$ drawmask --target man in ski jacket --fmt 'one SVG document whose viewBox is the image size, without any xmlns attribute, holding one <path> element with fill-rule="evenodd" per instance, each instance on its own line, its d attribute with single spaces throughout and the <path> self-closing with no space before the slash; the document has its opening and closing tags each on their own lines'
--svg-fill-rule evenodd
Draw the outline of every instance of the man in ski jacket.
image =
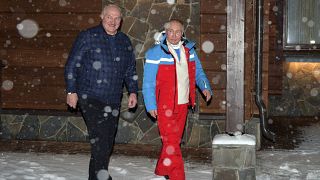
<svg viewBox="0 0 320 180">
<path fill-rule="evenodd" d="M 195 86 L 197 85 L 205 97 L 207 102 L 211 99 L 212 91 L 208 80 L 203 70 L 195 50 L 195 43 L 183 38 L 184 27 L 180 20 L 174 19 L 165 24 L 165 34 L 158 44 L 149 49 L 146 53 L 146 60 L 144 68 L 143 91 L 143 95 L 146 109 L 150 115 L 158 120 L 158 126 L 163 146 L 161 153 L 156 166 L 155 174 L 174 180 L 185 180 L 184 166 L 180 146 L 180 142 L 184 129 L 189 105 L 194 109 L 195 103 Z"/>
</svg>

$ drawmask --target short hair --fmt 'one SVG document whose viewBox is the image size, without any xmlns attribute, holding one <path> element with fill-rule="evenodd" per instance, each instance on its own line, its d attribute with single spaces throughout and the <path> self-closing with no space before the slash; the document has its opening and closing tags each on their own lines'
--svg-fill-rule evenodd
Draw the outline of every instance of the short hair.
<svg viewBox="0 0 320 180">
<path fill-rule="evenodd" d="M 108 8 L 115 8 L 119 10 L 121 18 L 122 18 L 122 13 L 121 9 L 118 5 L 112 4 L 108 4 L 104 6 L 101 13 L 101 16 L 105 16 L 104 15 Z"/>
<path fill-rule="evenodd" d="M 178 19 L 172 19 L 170 20 L 164 24 L 164 29 L 166 30 L 170 28 L 172 22 L 175 22 L 180 24 L 182 28 L 182 31 L 184 31 L 184 25 L 182 21 Z"/>
</svg>

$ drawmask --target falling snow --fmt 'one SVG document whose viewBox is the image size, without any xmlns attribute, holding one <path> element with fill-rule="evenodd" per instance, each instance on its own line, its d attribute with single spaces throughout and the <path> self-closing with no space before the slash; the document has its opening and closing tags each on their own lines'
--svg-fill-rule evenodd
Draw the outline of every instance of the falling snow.
<svg viewBox="0 0 320 180">
<path fill-rule="evenodd" d="M 27 179 L 58 180 L 87 179 L 87 171 L 89 159 L 89 155 L 54 155 L 50 154 L 18 153 L 7 152 L 0 154 L 0 180 L 9 179 Z M 309 136 L 313 140 L 304 142 L 307 147 L 302 147 L 303 151 L 258 151 L 257 154 L 257 180 L 288 179 L 295 180 L 300 179 L 313 180 L 320 179 L 320 165 L 318 148 L 310 148 L 313 144 L 319 145 L 312 135 Z M 154 175 L 154 167 L 156 163 L 155 159 L 132 157 L 116 156 L 111 159 L 110 172 L 114 179 L 151 180 L 159 180 L 164 178 Z M 186 168 L 187 179 L 193 180 L 212 179 L 212 168 L 210 164 L 200 164 L 186 162 Z M 39 26 L 37 22 L 31 19 L 23 19 L 22 15 L 21 17 L 16 17 L 16 21 L 22 21 L 15 26 L 22 38 L 35 38 L 39 31 Z M 201 48 L 207 55 L 214 51 L 214 43 L 208 40 L 202 43 Z M 2 80 L 2 90 L 9 91 L 14 88 L 14 82 L 11 80 Z M 306 86 L 311 97 L 315 97 L 319 96 L 319 89 L 310 84 Z M 107 106 L 104 110 L 104 117 L 109 115 L 118 116 L 120 111 Z M 316 22 L 306 17 L 302 17 L 301 21 L 311 28 L 315 28 Z M 41 79 L 32 79 L 31 82 L 25 82 L 24 86 L 34 87 L 41 84 Z M 97 174 L 100 180 L 107 179 L 110 171 L 102 170 Z M 95 24 L 95 18 L 84 19 L 80 14 L 76 17 L 80 21 L 84 20 L 91 24 Z M 221 76 L 214 76 L 211 81 L 215 86 L 221 83 Z M 303 131 L 306 134 L 319 131 L 319 127 L 308 128 Z M 320 83 L 320 69 L 313 71 L 316 82 Z M 102 66 L 101 61 L 95 61 L 92 65 L 94 69 L 99 70 Z M 137 54 L 143 50 L 143 44 L 139 43 L 134 47 Z M 162 32 L 156 32 L 153 37 L 156 42 L 162 38 Z M 127 119 L 133 118 L 134 113 L 128 112 L 124 112 L 123 117 Z M 168 146 L 165 151 L 169 154 L 173 154 L 176 149 L 172 146 Z M 63 8 L 69 4 L 66 0 L 59 0 L 57 3 Z M 15 45 L 10 39 L 6 39 L 4 46 L 7 47 Z M 221 109 L 225 109 L 227 104 L 226 101 L 218 102 Z M 164 159 L 163 164 L 167 166 L 171 165 L 171 159 Z M 285 74 L 288 79 L 292 79 L 295 74 L 289 72 Z M 172 110 L 166 110 L 165 115 L 169 117 L 172 115 Z M 176 0 L 167 0 L 168 5 L 174 5 Z M 222 71 L 227 69 L 227 65 L 223 63 L 220 67 Z M 45 32 L 45 36 L 49 38 L 53 36 L 51 32 Z M 231 12 L 232 8 L 228 6 L 224 9 L 227 13 Z M 220 31 L 226 31 L 226 26 L 221 24 Z M 63 59 L 68 59 L 68 52 L 62 54 Z M 275 5 L 272 10 L 277 13 L 280 9 Z M 285 107 L 277 106 L 276 109 L 283 112 Z M 156 9 L 151 9 L 150 13 L 155 14 L 159 13 Z M 93 144 L 100 139 L 90 139 L 90 143 Z M 238 124 L 237 129 L 242 130 L 243 124 Z M 20 96 L 24 96 L 29 91 L 19 93 Z M 97 78 L 97 83 L 102 84 L 103 80 Z M 6 55 L 6 51 L 1 49 L 1 55 Z M 299 45 L 294 47 L 299 52 L 301 48 Z M 87 99 L 87 95 L 83 94 L 80 98 Z M 97 48 L 95 53 L 101 53 L 101 49 Z M 69 74 L 67 79 L 73 79 L 73 75 Z M 138 81 L 138 76 L 136 75 L 131 78 Z M 119 62 L 121 57 L 116 57 L 115 61 Z M 273 123 L 273 119 L 268 119 L 269 124 Z M 277 44 L 281 44 L 283 40 L 277 40 Z M 77 63 L 75 67 L 81 67 L 81 63 Z M 122 126 L 127 126 L 128 122 L 124 122 Z M 40 8 L 35 10 L 40 13 Z M 58 44 L 63 47 L 63 42 Z M 5 59 L 3 64 L 8 64 Z M 33 70 L 38 73 L 38 68 Z M 214 8 L 220 8 L 218 4 Z M 188 18 L 187 23 L 192 22 Z M 271 20 L 267 24 L 272 25 Z M 32 4 L 32 0 L 27 1 Z M 318 48 L 313 45 L 313 49 Z M 132 50 L 131 46 L 127 49 Z M 34 130 L 31 126 L 30 131 Z M 317 35 L 320 36 L 320 30 Z"/>
<path fill-rule="evenodd" d="M 134 80 L 138 80 L 138 75 L 135 75 L 131 78 Z"/>
<path fill-rule="evenodd" d="M 172 145 L 168 145 L 170 146 L 167 146 L 166 151 L 167 154 L 170 155 L 174 154 L 175 150 L 175 149 Z"/>
<path fill-rule="evenodd" d="M 36 36 L 39 30 L 39 27 L 37 23 L 33 20 L 29 19 L 26 19 L 21 22 L 22 23 L 17 24 L 17 28 L 20 35 L 25 38 L 32 38 Z"/>
<path fill-rule="evenodd" d="M 152 14 L 156 14 L 157 12 L 157 10 L 153 9 L 149 12 Z"/>
<path fill-rule="evenodd" d="M 10 80 L 4 80 L 2 83 L 2 89 L 7 90 L 5 91 L 9 91 L 13 89 L 13 85 L 14 83 Z"/>
<path fill-rule="evenodd" d="M 87 95 L 86 94 L 82 94 L 81 98 L 83 99 L 87 99 Z"/>
<path fill-rule="evenodd" d="M 309 20 L 307 24 L 310 28 L 314 27 L 315 23 L 314 21 L 310 20 Z"/>
<path fill-rule="evenodd" d="M 115 109 L 113 110 L 112 111 L 112 115 L 116 117 L 119 115 L 119 110 Z"/>
<path fill-rule="evenodd" d="M 97 176 L 98 180 L 108 180 L 109 176 L 109 174 L 107 170 L 100 170 L 97 174 Z"/>
<path fill-rule="evenodd" d="M 204 52 L 208 54 L 212 53 L 214 49 L 214 44 L 210 41 L 206 40 L 208 41 L 205 41 L 203 42 L 201 47 Z"/>
<path fill-rule="evenodd" d="M 172 162 L 169 158 L 165 158 L 163 161 L 163 165 L 166 166 L 170 166 Z"/>
<path fill-rule="evenodd" d="M 94 24 L 95 22 L 96 21 L 92 18 L 89 18 L 88 21 L 89 24 Z"/>
<path fill-rule="evenodd" d="M 312 88 L 310 92 L 310 95 L 314 97 L 318 96 L 319 94 L 319 90 L 316 88 Z"/>
<path fill-rule="evenodd" d="M 107 114 L 108 113 L 112 112 L 112 108 L 110 106 L 106 106 L 105 108 L 104 106 L 104 110 Z"/>
<path fill-rule="evenodd" d="M 67 4 L 66 0 L 59 0 L 59 5 L 62 7 L 66 6 Z"/>
<path fill-rule="evenodd" d="M 94 69 L 97 70 L 101 69 L 101 65 L 102 66 L 100 61 L 94 61 L 93 64 L 92 64 Z"/>
<path fill-rule="evenodd" d="M 302 22 L 306 23 L 308 20 L 308 18 L 306 17 L 302 17 Z"/>
<path fill-rule="evenodd" d="M 167 117 L 171 117 L 173 113 L 174 112 L 170 109 L 167 109 L 165 112 L 165 116 Z"/>
<path fill-rule="evenodd" d="M 167 0 L 167 3 L 171 5 L 175 4 L 175 0 Z"/>
</svg>

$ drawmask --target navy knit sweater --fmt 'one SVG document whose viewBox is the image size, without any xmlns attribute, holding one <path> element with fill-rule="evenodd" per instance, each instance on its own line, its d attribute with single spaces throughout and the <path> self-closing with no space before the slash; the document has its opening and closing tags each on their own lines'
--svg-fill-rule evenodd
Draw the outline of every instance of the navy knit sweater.
<svg viewBox="0 0 320 180">
<path fill-rule="evenodd" d="M 138 87 L 135 63 L 135 58 L 130 40 L 124 33 L 118 32 L 113 36 L 107 34 L 101 24 L 97 26 L 81 32 L 74 43 L 65 66 L 65 72 L 66 92 L 73 92 L 78 94 L 79 98 L 93 98 L 109 104 L 120 104 L 122 95 L 123 85 L 125 83 L 129 93 L 137 93 Z"/>
</svg>

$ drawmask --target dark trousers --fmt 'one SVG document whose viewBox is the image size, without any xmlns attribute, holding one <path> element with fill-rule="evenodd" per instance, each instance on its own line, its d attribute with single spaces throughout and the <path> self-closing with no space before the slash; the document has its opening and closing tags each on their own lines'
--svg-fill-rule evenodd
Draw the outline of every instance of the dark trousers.
<svg viewBox="0 0 320 180">
<path fill-rule="evenodd" d="M 116 133 L 119 115 L 119 105 L 114 105 L 106 104 L 97 100 L 93 99 L 80 99 L 79 104 L 81 112 L 86 124 L 90 142 L 91 148 L 91 155 L 89 167 L 89 180 L 98 180 L 99 170 L 100 171 L 105 173 L 99 173 L 104 175 L 108 168 L 110 157 L 112 150 Z"/>
</svg>

